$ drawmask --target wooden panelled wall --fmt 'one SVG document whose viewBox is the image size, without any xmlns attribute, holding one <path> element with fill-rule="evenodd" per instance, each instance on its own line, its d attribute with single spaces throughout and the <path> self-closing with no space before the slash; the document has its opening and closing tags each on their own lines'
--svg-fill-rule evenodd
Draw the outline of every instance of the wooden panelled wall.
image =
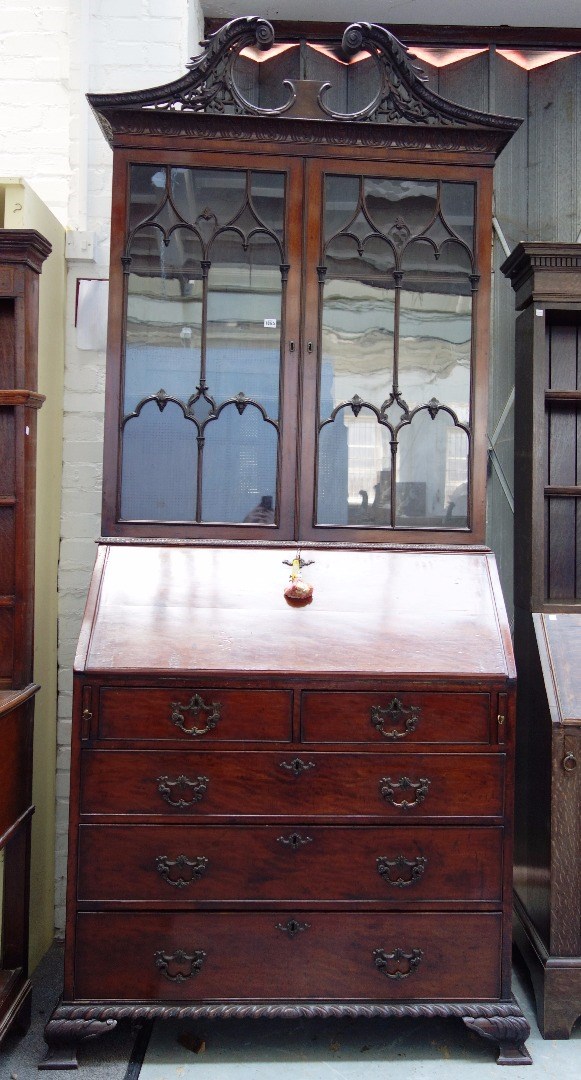
<svg viewBox="0 0 581 1080">
<path fill-rule="evenodd" d="M 515 530 L 518 544 L 518 522 L 514 521 L 512 496 L 514 478 L 513 455 L 514 418 L 513 401 L 514 373 L 514 293 L 499 269 L 507 254 L 521 240 L 577 242 L 581 229 L 581 142 L 576 135 L 581 125 L 581 53 L 529 71 L 513 64 L 492 48 L 488 51 L 439 70 L 420 61 L 429 76 L 429 86 L 443 96 L 481 110 L 524 117 L 525 122 L 502 153 L 495 167 L 495 225 L 493 255 L 493 319 L 489 417 L 490 459 L 488 493 L 488 542 L 496 553 L 507 606 L 512 611 L 513 581 L 513 537 Z"/>
</svg>

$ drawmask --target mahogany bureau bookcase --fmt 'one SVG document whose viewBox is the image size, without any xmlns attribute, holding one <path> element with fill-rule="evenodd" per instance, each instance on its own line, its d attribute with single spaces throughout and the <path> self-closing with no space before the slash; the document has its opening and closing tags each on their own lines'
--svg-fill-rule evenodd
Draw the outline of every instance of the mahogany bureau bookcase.
<svg viewBox="0 0 581 1080">
<path fill-rule="evenodd" d="M 126 1017 L 453 1016 L 498 1045 L 502 1063 L 526 1062 L 528 1026 L 510 990 L 515 669 L 493 555 L 484 547 L 486 409 L 492 165 L 519 122 L 463 109 L 430 93 L 402 47 L 384 28 L 353 24 L 335 49 L 292 40 L 279 49 L 265 19 L 236 19 L 211 37 L 182 80 L 154 90 L 89 98 L 114 152 L 112 240 L 103 530 L 75 664 L 74 725 L 65 990 L 47 1028 L 48 1068 L 75 1067 L 75 1045 Z"/>
</svg>

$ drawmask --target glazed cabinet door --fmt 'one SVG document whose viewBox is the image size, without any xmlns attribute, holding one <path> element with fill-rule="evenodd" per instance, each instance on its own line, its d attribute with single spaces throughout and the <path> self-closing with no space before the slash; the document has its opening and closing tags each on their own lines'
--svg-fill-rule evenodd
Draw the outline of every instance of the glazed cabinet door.
<svg viewBox="0 0 581 1080">
<path fill-rule="evenodd" d="M 190 156 L 172 156 L 171 164 L 125 163 L 127 221 L 124 244 L 112 261 L 123 280 L 124 312 L 121 320 L 112 314 L 109 347 L 122 366 L 110 378 L 120 386 L 118 415 L 110 419 L 116 447 L 116 483 L 105 484 L 105 528 L 144 535 L 231 535 L 240 525 L 245 536 L 269 526 L 275 537 L 292 537 L 296 448 L 298 325 L 301 226 L 299 205 L 302 189 L 302 161 L 201 153 L 192 166 Z"/>
<path fill-rule="evenodd" d="M 465 542 L 481 529 L 482 495 L 474 466 L 475 453 L 482 443 L 481 416 L 473 406 L 482 354 L 478 330 L 487 320 L 487 298 L 479 289 L 478 265 L 486 255 L 486 240 L 477 226 L 486 192 L 466 169 L 430 170 L 418 166 L 417 173 L 375 161 L 311 162 L 307 166 L 308 210 L 306 280 L 301 509 L 301 536 L 306 539 L 421 539 L 437 530 L 454 543 Z"/>
</svg>

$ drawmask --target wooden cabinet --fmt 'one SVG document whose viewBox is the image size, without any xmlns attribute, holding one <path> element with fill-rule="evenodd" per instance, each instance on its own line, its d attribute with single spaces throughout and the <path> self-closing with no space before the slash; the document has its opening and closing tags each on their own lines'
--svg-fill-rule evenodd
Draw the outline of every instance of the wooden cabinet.
<svg viewBox="0 0 581 1080">
<path fill-rule="evenodd" d="M 38 232 L 27 230 L 0 230 L 0 846 L 3 858 L 3 884 L 0 980 L 0 1041 L 12 1025 L 25 1031 L 30 1023 L 31 984 L 28 978 L 30 831 L 32 812 L 32 767 L 34 696 L 39 687 L 32 682 L 33 644 L 36 414 L 45 398 L 37 393 L 38 276 L 51 247 Z"/>
<path fill-rule="evenodd" d="M 87 1033 L 136 1008 L 163 1018 L 179 1003 L 183 1016 L 327 1015 L 426 1015 L 456 1015 L 481 1033 L 495 1032 L 503 1061 L 528 1060 L 521 1044 L 529 1029 L 510 993 L 512 809 L 515 684 L 510 640 L 492 555 L 478 552 L 416 552 L 309 549 L 314 598 L 308 607 L 294 607 L 283 597 L 288 571 L 285 547 L 142 547 L 102 544 L 75 665 L 75 724 L 65 997 L 48 1027 L 53 1068 L 70 1061 L 65 1045 Z M 390 604 L 368 603 L 360 620 L 353 618 L 353 597 L 364 596 L 370 580 Z M 424 634 L 434 646 L 427 655 Z"/>
<path fill-rule="evenodd" d="M 581 835 L 579 786 L 581 689 L 578 674 L 581 657 L 581 593 L 579 567 L 581 488 L 578 475 L 581 390 L 578 343 L 581 324 L 581 245 L 519 244 L 502 268 L 513 284 L 518 312 L 516 327 L 515 445 L 515 516 L 520 525 L 515 557 L 515 650 L 520 678 L 517 762 L 517 804 L 515 876 L 515 936 L 533 977 L 540 1030 L 548 1038 L 567 1038 L 581 1011 L 581 891 L 579 877 Z"/>
<path fill-rule="evenodd" d="M 51 1069 L 73 1064 L 70 1046 L 128 1016 L 192 1016 L 455 1016 L 500 1045 L 500 1062 L 525 1062 L 528 1026 L 510 992 L 512 808 L 515 672 L 493 557 L 483 547 L 492 164 L 519 122 L 462 109 L 429 93 L 394 37 L 379 27 L 357 23 L 343 37 L 343 63 L 330 56 L 328 86 L 310 75 L 308 43 L 273 50 L 272 26 L 260 18 L 235 20 L 212 38 L 183 81 L 136 95 L 91 96 L 91 104 L 114 149 L 114 193 L 102 538 L 75 664 L 74 725 L 65 991 L 46 1031 Z M 302 572 L 315 589 L 302 605 L 284 596 Z"/>
</svg>

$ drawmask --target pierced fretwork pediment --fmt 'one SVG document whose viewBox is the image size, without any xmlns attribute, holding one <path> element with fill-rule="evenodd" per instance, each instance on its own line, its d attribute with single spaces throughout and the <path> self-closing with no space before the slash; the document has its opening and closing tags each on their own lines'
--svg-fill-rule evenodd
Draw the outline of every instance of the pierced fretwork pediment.
<svg viewBox="0 0 581 1080">
<path fill-rule="evenodd" d="M 187 74 L 174 82 L 136 92 L 88 96 L 109 142 L 117 129 L 127 130 L 127 113 L 141 114 L 141 128 L 159 125 L 159 113 L 171 116 L 191 114 L 219 117 L 235 116 L 362 123 L 392 127 L 476 131 L 488 136 L 488 146 L 498 152 L 521 122 L 512 118 L 481 113 L 447 101 L 428 89 L 424 72 L 413 62 L 404 46 L 385 28 L 365 22 L 352 23 L 343 34 L 341 49 L 329 50 L 323 79 L 307 78 L 298 61 L 298 46 L 275 46 L 274 28 L 264 17 L 245 17 L 232 20 L 202 43 L 205 50 L 189 62 Z"/>
</svg>

